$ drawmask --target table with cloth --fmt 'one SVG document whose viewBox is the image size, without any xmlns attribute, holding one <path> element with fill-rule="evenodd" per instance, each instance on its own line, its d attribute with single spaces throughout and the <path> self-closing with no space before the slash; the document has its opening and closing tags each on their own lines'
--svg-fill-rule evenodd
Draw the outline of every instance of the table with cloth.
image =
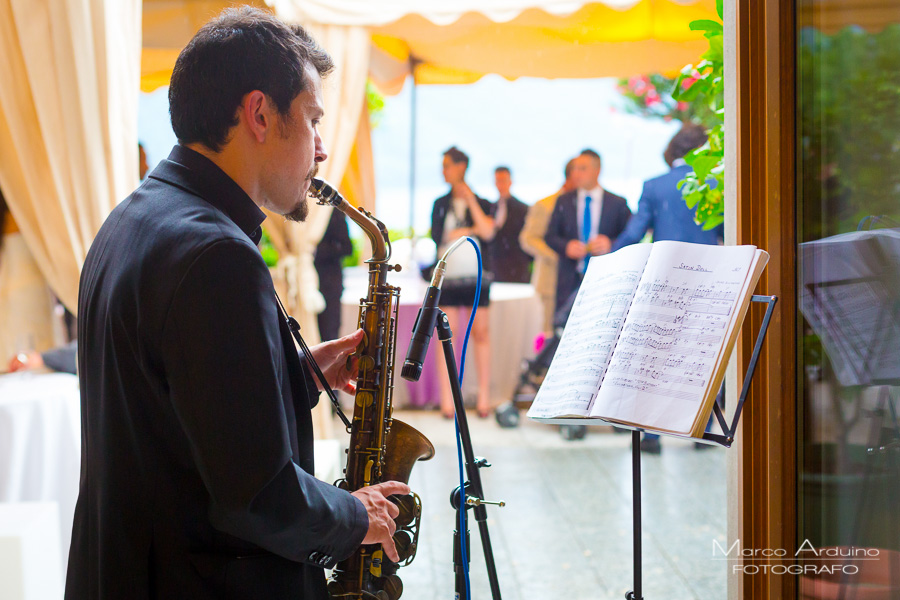
<svg viewBox="0 0 900 600">
<path fill-rule="evenodd" d="M 494 283 L 490 287 L 491 396 L 495 406 L 509 400 L 520 376 L 523 358 L 532 358 L 534 341 L 542 326 L 542 305 L 531 284 Z M 422 375 L 418 382 L 409 382 L 400 378 L 400 370 L 405 359 L 413 327 L 428 285 L 416 272 L 406 270 L 388 275 L 388 283 L 400 287 L 393 401 L 396 408 L 439 406 L 439 385 L 435 353 L 441 349 L 436 334 L 432 337 Z M 344 292 L 342 297 L 341 336 L 351 333 L 357 325 L 360 299 L 366 296 L 368 280 L 366 267 L 344 268 Z M 477 370 L 475 366 L 474 345 L 470 338 L 467 356 L 463 392 L 466 399 L 473 399 L 477 394 Z M 461 353 L 465 334 L 465 322 L 453 330 L 453 343 L 458 359 Z"/>
<path fill-rule="evenodd" d="M 69 549 L 74 511 L 79 486 L 81 441 L 80 420 L 80 401 L 77 377 L 71 374 L 24 372 L 0 376 L 0 510 L 4 503 L 57 502 L 59 513 L 60 568 L 64 569 Z"/>
</svg>

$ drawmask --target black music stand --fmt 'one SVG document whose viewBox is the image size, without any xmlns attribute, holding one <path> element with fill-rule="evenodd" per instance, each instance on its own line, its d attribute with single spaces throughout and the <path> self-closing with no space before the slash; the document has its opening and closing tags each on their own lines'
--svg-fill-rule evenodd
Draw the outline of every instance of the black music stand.
<svg viewBox="0 0 900 600">
<path fill-rule="evenodd" d="M 744 403 L 748 394 L 752 377 L 755 372 L 762 346 L 777 300 L 776 296 L 753 295 L 751 299 L 752 302 L 768 304 L 747 369 L 731 425 L 729 426 L 720 407 L 724 394 L 724 385 L 719 393 L 713 407 L 713 412 L 724 434 L 705 433 L 699 442 L 728 448 L 732 445 Z M 633 533 L 634 589 L 626 593 L 625 600 L 643 600 L 642 589 L 641 504 L 641 462 L 640 437 L 643 429 L 614 424 L 632 430 L 633 509 Z M 666 435 L 666 432 L 650 432 Z"/>
</svg>

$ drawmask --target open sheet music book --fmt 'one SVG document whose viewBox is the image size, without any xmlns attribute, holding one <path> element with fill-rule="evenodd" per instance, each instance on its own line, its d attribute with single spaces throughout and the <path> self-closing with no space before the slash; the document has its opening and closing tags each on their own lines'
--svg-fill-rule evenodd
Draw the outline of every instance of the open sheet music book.
<svg viewBox="0 0 900 600">
<path fill-rule="evenodd" d="M 770 256 L 753 246 L 715 246 L 669 241 L 629 246 L 614 253 L 592 258 L 553 360 L 527 416 L 540 420 L 581 418 L 607 421 L 675 435 L 702 437 L 730 355 L 757 282 Z"/>
</svg>

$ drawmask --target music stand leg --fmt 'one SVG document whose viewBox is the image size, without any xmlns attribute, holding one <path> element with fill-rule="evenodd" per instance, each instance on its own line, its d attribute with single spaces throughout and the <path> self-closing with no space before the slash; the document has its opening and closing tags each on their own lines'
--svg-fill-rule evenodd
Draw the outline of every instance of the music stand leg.
<svg viewBox="0 0 900 600">
<path fill-rule="evenodd" d="M 627 592 L 625 596 L 626 600 L 643 600 L 642 591 L 642 557 L 641 534 L 641 454 L 640 445 L 641 431 L 633 430 L 632 435 L 632 457 L 633 479 L 633 557 L 634 579 L 634 590 Z"/>
<path fill-rule="evenodd" d="M 437 330 L 438 338 L 441 342 L 448 372 L 465 462 L 467 480 L 464 491 L 461 495 L 458 485 L 451 495 L 451 503 L 457 510 L 457 521 L 454 542 L 454 568 L 457 597 L 464 600 L 471 600 L 466 598 L 464 568 L 459 545 L 465 543 L 467 557 L 471 559 L 469 534 L 468 530 L 459 532 L 459 511 L 472 509 L 479 528 L 492 596 L 493 600 L 501 600 L 498 578 L 488 530 L 486 506 L 482 504 L 472 507 L 466 504 L 466 497 L 484 500 L 480 468 L 491 466 L 484 458 L 476 459 L 474 453 L 467 421 L 452 342 L 452 333 L 447 315 L 440 311 L 437 321 Z"/>
</svg>

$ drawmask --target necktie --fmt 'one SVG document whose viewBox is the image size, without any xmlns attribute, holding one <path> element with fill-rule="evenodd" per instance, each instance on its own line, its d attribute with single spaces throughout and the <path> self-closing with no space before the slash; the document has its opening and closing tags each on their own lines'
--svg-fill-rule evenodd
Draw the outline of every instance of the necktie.
<svg viewBox="0 0 900 600">
<path fill-rule="evenodd" d="M 591 236 L 592 223 L 591 218 L 591 196 L 585 196 L 584 211 L 582 218 L 582 229 L 581 236 L 584 243 L 588 242 Z M 587 257 L 582 261 L 581 268 L 582 273 L 586 272 L 588 261 Z"/>
<path fill-rule="evenodd" d="M 591 236 L 591 200 L 592 200 L 590 196 L 585 196 L 584 211 L 582 221 L 582 241 L 586 243 L 588 242 Z"/>
</svg>

